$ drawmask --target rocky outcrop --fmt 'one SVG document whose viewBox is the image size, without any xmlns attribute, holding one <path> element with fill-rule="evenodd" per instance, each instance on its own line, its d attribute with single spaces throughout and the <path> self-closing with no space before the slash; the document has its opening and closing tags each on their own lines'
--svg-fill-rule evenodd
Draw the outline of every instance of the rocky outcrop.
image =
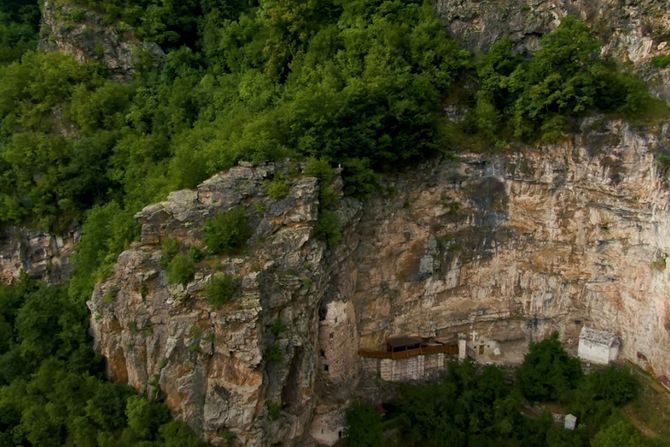
<svg viewBox="0 0 670 447">
<path fill-rule="evenodd" d="M 104 17 L 91 9 L 85 9 L 65 3 L 61 0 L 44 0 L 42 7 L 41 35 L 40 48 L 44 50 L 57 50 L 70 55 L 80 62 L 98 61 L 109 69 L 114 78 L 126 80 L 132 77 L 137 63 L 142 57 L 156 62 L 160 61 L 164 56 L 163 52 L 157 44 L 138 40 L 130 27 L 117 24 L 113 26 L 106 22 Z"/>
<path fill-rule="evenodd" d="M 121 254 L 113 276 L 97 286 L 89 305 L 92 314 L 91 325 L 97 347 L 106 358 L 110 376 L 149 394 L 163 393 L 171 410 L 213 445 L 224 445 L 232 433 L 241 445 L 271 445 L 300 438 L 308 426 L 316 400 L 315 387 L 317 376 L 319 304 L 326 291 L 331 269 L 325 258 L 326 245 L 313 236 L 318 216 L 318 181 L 313 177 L 293 176 L 287 167 L 283 173 L 291 179 L 289 195 L 279 200 L 269 199 L 264 184 L 280 169 L 273 166 L 241 166 L 211 178 L 196 189 L 171 193 L 167 201 L 147 207 L 136 216 L 142 225 L 141 240 Z M 239 206 L 244 207 L 254 231 L 245 252 L 236 256 L 210 256 L 201 261 L 194 279 L 184 286 L 168 283 L 165 272 L 160 265 L 160 243 L 167 237 L 176 238 L 184 248 L 201 245 L 203 223 L 218 213 Z M 240 295 L 219 309 L 212 307 L 204 297 L 203 287 L 215 272 L 223 272 L 241 279 Z"/>
<path fill-rule="evenodd" d="M 654 93 L 666 100 L 670 100 L 670 68 L 658 69 L 650 63 L 654 56 L 670 54 L 670 11 L 665 0 L 644 0 L 640 1 L 618 0 L 486 0 L 477 2 L 458 0 L 435 0 L 436 7 L 450 33 L 458 40 L 473 50 L 486 49 L 500 37 L 507 36 L 517 43 L 518 51 L 531 51 L 537 47 L 541 36 L 555 28 L 565 15 L 572 15 L 588 22 L 604 46 L 602 51 L 605 56 L 611 56 L 623 63 L 632 63 L 637 73 L 645 79 Z"/>
<path fill-rule="evenodd" d="M 80 237 L 79 231 L 75 229 L 65 234 L 61 235 L 15 227 L 9 227 L 2 230 L 0 237 L 0 283 L 11 283 L 24 273 L 33 278 L 45 280 L 52 283 L 63 283 L 69 278 L 72 272 L 71 258 L 74 248 Z"/>
</svg>

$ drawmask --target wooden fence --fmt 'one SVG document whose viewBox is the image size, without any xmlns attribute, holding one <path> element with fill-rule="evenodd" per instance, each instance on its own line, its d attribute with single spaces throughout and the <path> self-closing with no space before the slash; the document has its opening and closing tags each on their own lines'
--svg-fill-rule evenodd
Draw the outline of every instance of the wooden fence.
<svg viewBox="0 0 670 447">
<path fill-rule="evenodd" d="M 358 351 L 359 356 L 368 358 L 385 359 L 391 359 L 396 360 L 409 358 L 421 355 L 427 355 L 443 353 L 450 355 L 458 355 L 458 344 L 444 344 L 446 345 L 424 346 L 418 348 L 395 352 L 385 351 L 361 350 Z"/>
</svg>

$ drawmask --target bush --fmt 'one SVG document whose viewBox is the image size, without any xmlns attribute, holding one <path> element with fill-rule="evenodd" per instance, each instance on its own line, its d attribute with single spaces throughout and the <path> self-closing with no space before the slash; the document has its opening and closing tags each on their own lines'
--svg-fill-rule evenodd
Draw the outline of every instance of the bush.
<svg viewBox="0 0 670 447">
<path fill-rule="evenodd" d="M 188 248 L 188 255 L 195 263 L 199 262 L 205 258 L 205 253 L 197 246 L 194 245 Z"/>
<path fill-rule="evenodd" d="M 638 383 L 635 378 L 629 370 L 619 365 L 611 365 L 606 368 L 597 370 L 585 377 L 579 386 L 579 391 L 582 397 L 578 400 L 605 400 L 611 402 L 617 406 L 623 405 L 636 397 L 638 390 Z"/>
<path fill-rule="evenodd" d="M 339 221 L 336 213 L 330 210 L 322 210 L 315 229 L 315 236 L 319 239 L 327 243 L 328 247 L 335 247 L 340 243 L 342 238 Z"/>
<path fill-rule="evenodd" d="M 169 283 L 175 283 L 185 285 L 193 279 L 196 269 L 194 261 L 190 256 L 183 254 L 177 254 L 168 265 L 166 275 Z"/>
<path fill-rule="evenodd" d="M 290 186 L 288 181 L 282 174 L 277 174 L 272 180 L 265 183 L 265 187 L 268 194 L 271 198 L 275 200 L 279 200 L 284 198 L 288 195 L 290 190 Z"/>
<path fill-rule="evenodd" d="M 236 207 L 213 218 L 206 223 L 203 230 L 203 239 L 209 252 L 213 254 L 234 254 L 241 251 L 252 234 L 252 230 L 249 225 L 244 209 L 240 207 Z"/>
<path fill-rule="evenodd" d="M 179 254 L 180 250 L 180 246 L 179 241 L 171 237 L 167 237 L 162 241 L 161 248 L 161 255 L 160 264 L 162 268 L 167 268 L 171 261 Z"/>
<path fill-rule="evenodd" d="M 655 56 L 651 61 L 652 65 L 658 68 L 665 68 L 670 67 L 670 55 L 658 55 L 660 56 Z"/>
<path fill-rule="evenodd" d="M 209 304 L 218 309 L 235 297 L 240 289 L 240 280 L 233 276 L 222 274 L 217 274 L 212 276 L 205 288 L 205 293 L 207 301 Z"/>
<path fill-rule="evenodd" d="M 518 371 L 518 376 L 521 390 L 526 397 L 532 400 L 554 400 L 564 397 L 567 392 L 575 387 L 582 376 L 581 364 L 578 359 L 571 357 L 564 349 L 559 340 L 559 335 L 556 331 L 548 338 L 540 342 L 531 344 L 529 353 L 525 356 L 524 361 Z"/>
</svg>

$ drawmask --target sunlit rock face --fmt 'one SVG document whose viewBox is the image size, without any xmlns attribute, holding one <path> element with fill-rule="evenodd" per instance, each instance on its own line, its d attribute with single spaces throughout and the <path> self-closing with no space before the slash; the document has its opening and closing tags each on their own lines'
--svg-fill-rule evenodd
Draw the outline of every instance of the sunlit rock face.
<svg viewBox="0 0 670 447">
<path fill-rule="evenodd" d="M 357 312 L 360 345 L 368 349 L 380 348 L 388 336 L 408 334 L 454 340 L 459 333 L 467 334 L 471 349 L 486 341 L 486 348 L 471 353 L 483 361 L 519 362 L 528 342 L 558 330 L 567 346 L 575 348 L 582 325 L 614 331 L 621 337 L 623 357 L 662 374 L 670 373 L 670 305 L 670 278 L 665 258 L 670 254 L 670 199 L 666 175 L 653 157 L 656 150 L 668 147 L 668 127 L 638 131 L 617 121 L 595 128 L 586 124 L 581 134 L 556 144 L 502 155 L 463 155 L 456 161 L 433 162 L 387 180 L 385 196 L 374 199 L 367 205 L 358 230 L 360 237 L 355 265 L 357 280 L 351 298 Z"/>
</svg>

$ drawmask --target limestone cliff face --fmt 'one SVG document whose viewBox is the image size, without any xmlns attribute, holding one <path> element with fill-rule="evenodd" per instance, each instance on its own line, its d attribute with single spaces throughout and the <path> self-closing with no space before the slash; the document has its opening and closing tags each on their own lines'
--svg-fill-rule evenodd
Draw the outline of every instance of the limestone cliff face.
<svg viewBox="0 0 670 447">
<path fill-rule="evenodd" d="M 637 73 L 645 79 L 654 93 L 666 100 L 670 100 L 670 68 L 660 69 L 654 67 L 649 63 L 654 56 L 670 54 L 670 10 L 665 0 L 644 0 L 638 1 L 620 0 L 486 0 L 477 2 L 458 0 L 436 0 L 435 4 L 449 32 L 458 40 L 473 50 L 484 49 L 500 37 L 507 36 L 516 42 L 520 51 L 532 50 L 537 47 L 540 37 L 557 26 L 563 16 L 572 15 L 588 22 L 604 46 L 603 53 L 625 63 L 632 63 Z"/>
<path fill-rule="evenodd" d="M 279 201 L 267 197 L 264 184 L 277 170 L 274 166 L 251 167 L 243 166 L 213 177 L 195 189 L 171 193 L 167 201 L 147 207 L 136 216 L 142 224 L 141 240 L 121 254 L 113 276 L 97 286 L 89 305 L 92 314 L 91 325 L 98 349 L 106 357 L 110 376 L 151 394 L 162 392 L 173 412 L 213 445 L 224 445 L 230 431 L 241 445 L 272 445 L 301 437 L 309 422 L 316 399 L 314 390 L 317 377 L 319 303 L 325 292 L 330 270 L 325 257 L 325 245 L 313 236 L 318 210 L 318 187 L 316 178 L 293 176 L 288 195 Z M 199 246 L 204 222 L 211 216 L 235 206 L 244 206 L 254 230 L 246 251 L 242 255 L 209 257 L 203 260 L 194 279 L 185 286 L 169 284 L 160 265 L 160 242 L 167 236 L 178 239 L 184 247 Z M 214 272 L 223 272 L 241 278 L 242 294 L 219 309 L 212 308 L 203 296 L 203 287 Z"/>
<path fill-rule="evenodd" d="M 464 332 L 474 348 L 479 340 L 491 342 L 471 354 L 482 361 L 520 362 L 528 342 L 559 329 L 568 347 L 574 347 L 582 325 L 615 331 L 623 341 L 622 356 L 660 374 L 670 373 L 670 300 L 670 275 L 665 261 L 670 251 L 670 193 L 664 171 L 660 172 L 653 152 L 668 147 L 669 129 L 636 130 L 616 121 L 600 129 L 584 128 L 583 133 L 562 143 L 504 155 L 464 155 L 456 162 L 438 162 L 388 180 L 386 197 L 378 197 L 366 206 L 358 232 L 361 238 L 356 253 L 356 282 L 351 299 L 356 310 L 360 346 L 370 349 L 380 348 L 388 335 L 413 335 L 451 339 Z"/>
<path fill-rule="evenodd" d="M 139 58 L 148 57 L 155 61 L 161 60 L 164 55 L 160 47 L 154 43 L 143 42 L 136 38 L 132 28 L 108 24 L 103 16 L 92 10 L 84 9 L 71 5 L 65 4 L 58 0 L 44 0 L 42 7 L 41 33 L 42 37 L 40 44 L 41 50 L 57 50 L 70 55 L 80 62 L 98 61 L 109 69 L 113 76 L 118 79 L 128 79 L 133 76 L 135 66 Z"/>
</svg>

